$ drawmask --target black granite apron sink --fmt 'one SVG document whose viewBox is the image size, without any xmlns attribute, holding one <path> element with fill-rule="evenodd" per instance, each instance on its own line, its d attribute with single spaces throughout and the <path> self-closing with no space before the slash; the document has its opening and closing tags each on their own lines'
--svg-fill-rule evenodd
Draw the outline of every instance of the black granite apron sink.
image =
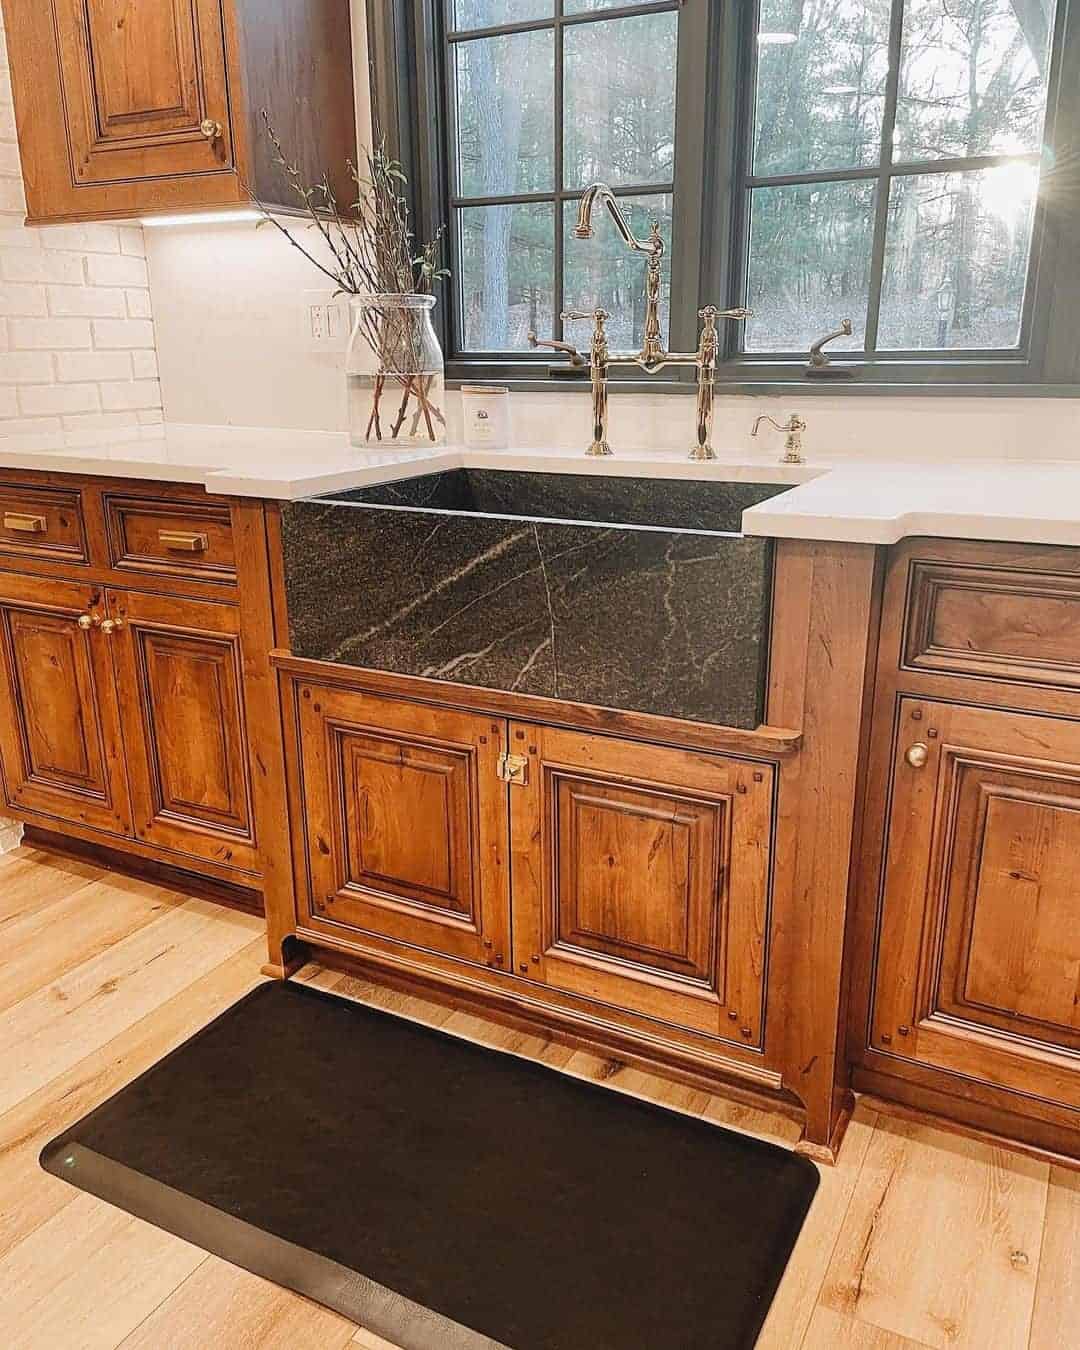
<svg viewBox="0 0 1080 1350">
<path fill-rule="evenodd" d="M 459 469 L 284 505 L 283 530 L 292 650 L 296 655 L 425 677 L 744 728 L 757 726 L 762 716 L 772 571 L 770 542 L 739 534 L 742 510 L 786 490 L 781 485 Z"/>
</svg>

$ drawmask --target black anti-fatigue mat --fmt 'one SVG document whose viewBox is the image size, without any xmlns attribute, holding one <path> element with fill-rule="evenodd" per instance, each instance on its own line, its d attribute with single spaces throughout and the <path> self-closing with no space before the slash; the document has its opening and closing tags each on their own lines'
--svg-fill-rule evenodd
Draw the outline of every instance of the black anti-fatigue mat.
<svg viewBox="0 0 1080 1350">
<path fill-rule="evenodd" d="M 316 1299 L 407 1350 L 661 1350 L 752 1347 L 819 1182 L 814 1164 L 781 1149 L 302 985 L 274 983 L 261 986 L 47 1147 L 41 1161 L 51 1173 L 241 1266 Z"/>
</svg>

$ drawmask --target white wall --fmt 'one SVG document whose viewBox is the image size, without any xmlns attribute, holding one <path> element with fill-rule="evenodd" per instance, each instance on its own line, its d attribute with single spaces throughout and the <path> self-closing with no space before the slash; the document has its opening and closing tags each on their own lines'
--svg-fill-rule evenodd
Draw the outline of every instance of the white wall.
<svg viewBox="0 0 1080 1350">
<path fill-rule="evenodd" d="M 166 414 L 169 421 L 339 430 L 347 425 L 341 354 L 310 351 L 303 330 L 304 291 L 325 290 L 330 283 L 267 224 L 213 222 L 199 226 L 156 228 L 146 230 L 149 265 L 157 318 L 158 349 Z M 365 0 L 351 0 L 358 135 L 360 144 L 371 144 Z M 314 248 L 314 240 L 300 225 L 300 238 Z"/>
<path fill-rule="evenodd" d="M 137 225 L 94 224 L 29 228 L 24 225 L 25 206 L 6 49 L 0 15 L 0 436 L 24 432 L 90 432 L 160 423 L 162 411 L 151 300 L 142 228 Z"/>
</svg>

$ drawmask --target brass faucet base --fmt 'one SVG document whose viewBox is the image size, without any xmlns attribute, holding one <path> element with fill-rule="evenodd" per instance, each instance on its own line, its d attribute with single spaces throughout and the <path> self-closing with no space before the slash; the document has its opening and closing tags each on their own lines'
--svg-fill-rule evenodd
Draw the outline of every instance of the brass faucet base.
<svg viewBox="0 0 1080 1350">
<path fill-rule="evenodd" d="M 614 453 L 609 444 L 606 441 L 602 442 L 593 442 L 585 452 L 588 457 L 608 457 L 613 455 Z"/>
<path fill-rule="evenodd" d="M 713 461 L 717 459 L 717 455 L 710 445 L 696 445 L 690 450 L 688 458 L 692 461 L 701 462 Z"/>
</svg>

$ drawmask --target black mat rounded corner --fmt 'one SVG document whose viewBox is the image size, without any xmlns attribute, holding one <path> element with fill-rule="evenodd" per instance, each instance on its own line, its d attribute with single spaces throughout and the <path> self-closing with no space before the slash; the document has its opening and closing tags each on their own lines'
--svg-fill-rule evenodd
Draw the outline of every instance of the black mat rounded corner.
<svg viewBox="0 0 1080 1350">
<path fill-rule="evenodd" d="M 40 1154 L 46 1170 L 237 1264 L 316 1299 L 408 1350 L 581 1350 L 743 1349 L 754 1344 L 820 1180 L 815 1164 L 786 1150 L 304 985 L 271 982 L 260 986 L 50 1144 Z"/>
</svg>

